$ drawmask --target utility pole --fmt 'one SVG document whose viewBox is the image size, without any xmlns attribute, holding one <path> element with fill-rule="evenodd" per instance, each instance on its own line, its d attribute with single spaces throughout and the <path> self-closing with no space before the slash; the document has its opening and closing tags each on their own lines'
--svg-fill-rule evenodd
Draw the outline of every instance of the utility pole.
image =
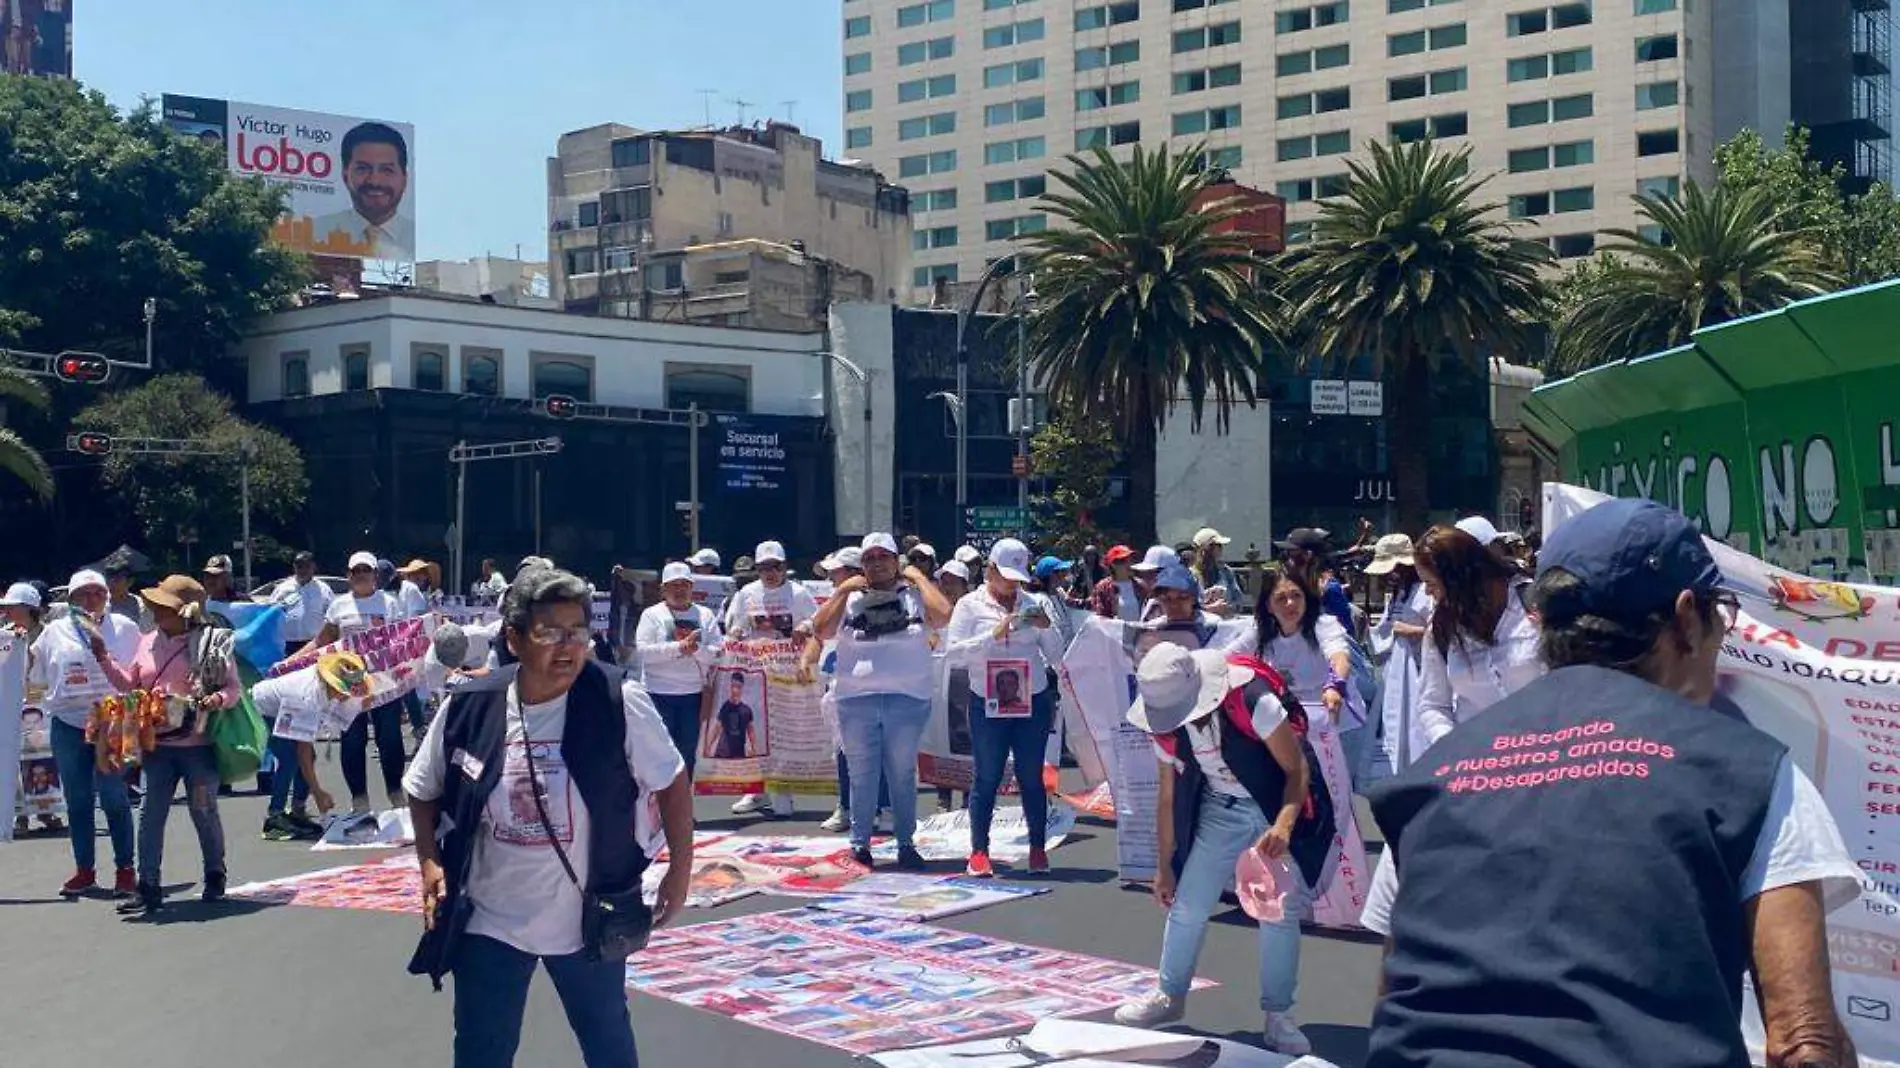
<svg viewBox="0 0 1900 1068">
<path fill-rule="evenodd" d="M 1017 455 L 1021 465 L 1018 477 L 1018 508 L 1026 512 L 1028 505 L 1028 475 L 1029 437 L 1032 415 L 1028 395 L 1028 359 L 1026 339 L 1026 319 L 1035 297 L 1033 276 L 1028 276 L 1016 310 L 1016 329 L 1017 355 L 1019 367 L 1017 398 L 1018 417 L 1017 436 Z"/>
<path fill-rule="evenodd" d="M 185 457 L 196 456 L 225 457 L 233 454 L 229 446 L 202 439 L 170 439 L 135 437 L 113 437 L 104 433 L 83 431 L 69 434 L 66 440 L 68 450 L 85 455 L 102 458 L 113 454 Z M 251 510 L 249 487 L 249 467 L 255 455 L 255 447 L 249 437 L 241 438 L 236 448 L 240 471 L 241 527 L 243 566 L 243 590 L 248 591 L 253 583 L 252 567 Z"/>
<path fill-rule="evenodd" d="M 452 557 L 452 589 L 461 593 L 466 535 L 466 477 L 468 464 L 476 461 L 521 459 L 557 454 L 563 449 L 563 442 L 558 436 L 549 438 L 470 446 L 463 440 L 449 451 L 449 461 L 458 467 L 456 502 L 455 532 Z"/>
<path fill-rule="evenodd" d="M 702 424 L 702 415 L 695 404 L 689 404 L 689 446 L 688 450 L 689 486 L 689 539 L 693 550 L 697 551 L 701 544 L 701 513 L 699 475 L 699 431 Z"/>
</svg>

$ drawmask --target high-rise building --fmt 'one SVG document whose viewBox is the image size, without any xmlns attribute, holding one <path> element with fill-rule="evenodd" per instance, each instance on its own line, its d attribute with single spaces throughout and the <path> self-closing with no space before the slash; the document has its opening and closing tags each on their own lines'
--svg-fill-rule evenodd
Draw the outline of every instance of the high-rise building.
<svg viewBox="0 0 1900 1068">
<path fill-rule="evenodd" d="M 665 319 L 788 329 L 822 330 L 830 299 L 883 299 L 904 281 L 911 237 L 909 196 L 866 167 L 824 159 L 820 141 L 776 121 L 760 126 L 656 133 L 611 123 L 563 134 L 548 165 L 550 294 L 568 311 L 628 318 Z"/>
<path fill-rule="evenodd" d="M 72 53 L 72 0 L 0 0 L 0 74 L 35 75 L 69 79 L 73 76 Z"/>
<path fill-rule="evenodd" d="M 1685 177 L 1709 178 L 1715 141 L 1714 18 L 1728 0 L 1067 0 L 843 0 L 845 151 L 870 163 L 913 192 L 912 293 L 925 295 L 934 279 L 969 280 L 1011 249 L 1008 238 L 1049 224 L 1034 202 L 1068 153 L 1098 145 L 1205 145 L 1206 163 L 1288 200 L 1287 242 L 1304 240 L 1320 199 L 1342 188 L 1350 159 L 1369 141 L 1434 137 L 1449 147 L 1470 144 L 1476 173 L 1498 175 L 1485 192 L 1566 258 L 1590 254 L 1602 229 L 1635 225 L 1632 193 L 1675 189 Z M 1864 6 L 1886 0 L 1837 0 Z"/>
</svg>

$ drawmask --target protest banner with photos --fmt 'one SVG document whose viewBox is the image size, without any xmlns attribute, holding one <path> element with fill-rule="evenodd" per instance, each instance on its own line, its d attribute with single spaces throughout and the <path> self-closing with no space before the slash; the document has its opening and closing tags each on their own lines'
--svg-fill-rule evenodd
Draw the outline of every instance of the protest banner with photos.
<svg viewBox="0 0 1900 1068">
<path fill-rule="evenodd" d="M 917 921 L 928 921 L 975 910 L 997 903 L 1017 900 L 1048 892 L 1047 886 L 992 880 L 945 878 L 941 876 L 879 873 L 857 880 L 843 894 L 814 901 L 813 907 L 861 916 Z"/>
<path fill-rule="evenodd" d="M 1188 1068 L 1335 1068 L 1331 1063 L 1309 1055 L 1296 1058 L 1233 1040 L 1136 1029 L 1078 1020 L 1046 1019 L 1038 1022 L 1027 1035 L 890 1051 L 870 1056 L 870 1061 L 885 1068 L 1035 1068 L 1056 1063 L 1065 1068 L 1125 1068 L 1129 1065 Z"/>
<path fill-rule="evenodd" d="M 647 949 L 628 962 L 625 980 L 632 989 L 752 1025 L 858 1054 L 1022 1031 L 1044 1017 L 1084 1015 L 1104 1010 L 1154 989 L 1152 969 L 910 922 L 806 908 L 658 931 Z M 1214 985 L 1197 979 L 1195 989 Z"/>
<path fill-rule="evenodd" d="M 936 813 L 918 822 L 913 837 L 914 846 L 925 859 L 931 861 L 963 861 L 969 857 L 971 850 L 969 809 Z M 1029 855 L 1028 825 L 1021 807 L 995 809 L 991 829 L 991 858 L 997 862 L 1024 863 Z M 1045 848 L 1051 850 L 1059 846 L 1075 827 L 1077 811 L 1064 800 L 1052 796 L 1049 803 Z M 890 837 L 873 840 L 872 854 L 880 863 L 894 863 L 897 858 L 897 842 Z"/>
<path fill-rule="evenodd" d="M 331 644 L 284 659 L 270 668 L 266 677 L 277 678 L 316 664 L 322 656 L 335 651 L 350 651 L 362 657 L 368 669 L 366 689 L 329 706 L 333 716 L 344 717 L 340 725 L 347 726 L 357 715 L 395 700 L 416 689 L 422 683 L 421 662 L 430 647 L 431 621 L 426 617 L 391 622 L 348 635 Z M 277 733 L 290 737 L 281 727 Z"/>
<path fill-rule="evenodd" d="M 933 656 L 933 697 L 931 714 L 919 743 L 918 778 L 924 785 L 969 792 L 974 782 L 973 741 L 969 716 L 983 714 L 979 699 L 972 694 L 968 671 L 964 666 L 950 666 L 944 656 Z M 1014 793 L 1014 776 L 1006 771 L 1003 780 L 1003 792 Z"/>
<path fill-rule="evenodd" d="M 815 675 L 801 671 L 802 640 L 773 637 L 726 641 L 711 675 L 712 713 L 702 732 L 694 789 L 701 794 L 779 792 L 836 795 L 836 729 L 823 704 L 823 689 Z"/>
<path fill-rule="evenodd" d="M 1828 916 L 1828 940 L 1837 1008 L 1865 1062 L 1900 1062 L 1900 844 L 1900 589 L 1811 579 L 1774 566 L 1713 539 L 1704 538 L 1729 588 L 1738 595 L 1743 609 L 1718 661 L 1718 699 L 1731 702 L 1749 722 L 1786 745 L 1794 762 L 1818 787 L 1862 876 L 1860 898 Z M 1544 529 L 1555 532 L 1566 520 L 1610 498 L 1587 489 L 1547 483 L 1544 488 Z M 1758 1055 L 1763 1035 L 1751 1000 L 1745 1028 Z"/>
<path fill-rule="evenodd" d="M 409 855 L 397 855 L 372 863 L 324 869 L 273 880 L 249 883 L 230 888 L 227 895 L 232 899 L 263 904 L 420 914 L 421 880 L 417 859 Z"/>
</svg>

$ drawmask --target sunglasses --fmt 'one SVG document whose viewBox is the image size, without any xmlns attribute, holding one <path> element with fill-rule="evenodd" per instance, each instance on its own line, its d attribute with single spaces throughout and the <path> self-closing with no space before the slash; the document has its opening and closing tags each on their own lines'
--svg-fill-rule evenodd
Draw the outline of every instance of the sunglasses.
<svg viewBox="0 0 1900 1068">
<path fill-rule="evenodd" d="M 1741 611 L 1740 599 L 1733 591 L 1719 590 L 1708 596 L 1707 600 L 1715 609 L 1723 625 L 1725 633 L 1733 630 L 1737 624 Z"/>
<path fill-rule="evenodd" d="M 556 627 L 538 623 L 531 626 L 527 633 L 527 638 L 532 644 L 543 647 L 553 647 L 563 645 L 586 646 L 592 644 L 592 628 L 586 624 L 569 627 Z"/>
</svg>

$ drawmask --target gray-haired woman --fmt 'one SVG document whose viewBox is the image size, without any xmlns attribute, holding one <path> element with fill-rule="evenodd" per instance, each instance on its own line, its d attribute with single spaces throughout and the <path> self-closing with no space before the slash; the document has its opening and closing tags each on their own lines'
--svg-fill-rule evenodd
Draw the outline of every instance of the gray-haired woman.
<svg viewBox="0 0 1900 1068">
<path fill-rule="evenodd" d="M 529 984 L 538 961 L 550 974 L 589 1068 L 623 1068 L 638 1063 L 624 988 L 624 963 L 583 937 L 584 900 L 638 891 L 649 859 L 642 845 L 651 835 L 642 794 L 656 794 L 671 862 L 654 910 L 655 927 L 672 918 L 683 905 L 691 866 L 693 808 L 684 763 L 645 690 L 590 656 L 589 589 L 578 577 L 551 568 L 532 568 L 519 575 L 503 598 L 503 636 L 517 663 L 459 687 L 434 722 L 405 777 L 422 874 L 425 935 L 410 969 L 435 980 L 454 974 L 455 1068 L 504 1068 L 514 1062 Z"/>
</svg>

